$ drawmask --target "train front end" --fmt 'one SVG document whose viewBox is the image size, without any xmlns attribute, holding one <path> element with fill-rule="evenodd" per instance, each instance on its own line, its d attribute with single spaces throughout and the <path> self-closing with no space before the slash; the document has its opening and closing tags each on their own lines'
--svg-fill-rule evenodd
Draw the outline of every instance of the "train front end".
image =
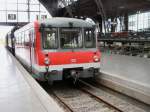
<svg viewBox="0 0 150 112">
<path fill-rule="evenodd" d="M 42 25 L 42 27 L 40 31 L 41 35 L 41 50 L 39 50 L 38 55 L 39 70 L 41 70 L 44 77 L 46 79 L 50 81 L 58 80 L 62 80 L 68 78 L 72 78 L 76 79 L 81 78 L 86 78 L 93 77 L 99 72 L 100 66 L 100 59 L 101 55 L 99 50 L 97 47 L 96 35 L 95 31 L 95 27 L 89 23 L 86 22 L 82 20 L 72 19 L 74 20 L 70 19 L 68 21 L 64 20 L 60 26 L 54 27 L 56 26 L 51 25 L 51 26 Z"/>
</svg>

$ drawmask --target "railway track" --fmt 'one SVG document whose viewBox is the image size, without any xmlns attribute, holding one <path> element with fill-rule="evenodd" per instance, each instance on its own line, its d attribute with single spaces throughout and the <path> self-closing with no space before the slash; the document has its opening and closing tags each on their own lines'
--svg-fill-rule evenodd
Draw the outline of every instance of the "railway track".
<svg viewBox="0 0 150 112">
<path fill-rule="evenodd" d="M 85 82 L 81 80 L 78 81 L 83 84 L 85 86 L 87 87 L 84 87 L 79 85 L 81 90 L 90 95 L 98 100 L 103 102 L 111 107 L 115 109 L 119 112 L 124 112 L 116 106 L 113 105 L 99 96 L 93 93 L 90 89 L 90 88 L 93 89 L 94 88 L 95 90 L 95 87 L 91 85 L 90 84 Z"/>
<path fill-rule="evenodd" d="M 60 103 L 66 108 L 68 109 L 64 109 L 71 112 L 122 112 L 122 111 L 105 101 L 104 101 L 100 98 L 92 94 L 84 89 L 84 90 L 80 87 L 75 88 L 66 86 L 66 85 L 61 86 L 64 88 L 57 87 L 53 87 L 51 92 L 52 94 L 55 98 Z"/>
<path fill-rule="evenodd" d="M 110 89 L 103 87 L 102 87 L 96 83 L 92 82 L 79 80 L 78 86 L 76 86 L 76 87 L 69 83 L 60 83 L 55 85 L 50 88 L 48 87 L 47 91 L 50 95 L 51 96 L 63 107 L 66 112 L 149 112 L 150 108 L 149 106 L 137 101 L 136 100 L 126 96 L 124 96 L 120 94 L 113 91 L 115 93 L 112 93 Z"/>
<path fill-rule="evenodd" d="M 75 86 L 71 83 L 67 81 L 63 82 L 55 83 L 53 86 L 49 87 L 47 83 L 43 86 L 44 88 L 49 94 L 52 97 L 63 107 L 66 112 L 149 112 L 150 108 L 150 106 L 141 102 L 138 101 L 132 98 L 119 93 L 103 86 L 98 83 L 94 82 L 90 80 L 79 80 L 78 85 Z"/>
<path fill-rule="evenodd" d="M 89 94 L 90 94 L 96 98 L 104 102 L 117 110 L 121 112 L 149 112 L 150 108 L 150 106 L 142 103 L 143 102 L 140 102 L 132 98 L 119 93 L 115 91 L 110 90 L 110 89 L 103 86 L 95 82 L 90 81 L 89 83 L 89 81 L 85 81 L 79 80 L 79 85 L 81 90 L 87 92 Z"/>
</svg>

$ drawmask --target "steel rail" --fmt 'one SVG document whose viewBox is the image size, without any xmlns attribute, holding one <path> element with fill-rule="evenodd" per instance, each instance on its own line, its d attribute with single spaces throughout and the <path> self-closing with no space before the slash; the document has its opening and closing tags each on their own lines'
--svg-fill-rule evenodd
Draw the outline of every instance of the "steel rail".
<svg viewBox="0 0 150 112">
<path fill-rule="evenodd" d="M 72 108 L 67 105 L 69 104 L 67 104 L 60 98 L 53 92 L 52 93 L 52 94 L 56 99 L 60 101 L 60 102 L 63 106 L 64 108 L 71 112 L 74 112 Z"/>
<path fill-rule="evenodd" d="M 98 96 L 94 95 L 93 93 L 86 89 L 80 86 L 80 84 L 79 85 L 80 89 L 84 92 L 90 95 L 94 98 L 98 100 L 103 102 L 116 110 L 120 112 L 124 112 L 116 106 L 113 105 L 107 101 L 106 101 Z M 78 80 L 80 81 L 78 82 L 83 84 L 88 87 L 95 89 L 98 89 L 89 84 L 81 80 Z"/>
</svg>

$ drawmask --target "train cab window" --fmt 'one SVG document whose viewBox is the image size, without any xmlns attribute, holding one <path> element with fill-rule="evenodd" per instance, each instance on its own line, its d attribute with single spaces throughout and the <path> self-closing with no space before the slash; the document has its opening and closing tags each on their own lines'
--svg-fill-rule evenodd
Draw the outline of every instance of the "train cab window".
<svg viewBox="0 0 150 112">
<path fill-rule="evenodd" d="M 70 28 L 72 29 L 68 28 L 62 28 L 60 31 L 60 44 L 61 48 L 67 49 L 78 48 L 82 48 L 83 46 L 83 42 L 82 29 L 76 28 Z"/>
<path fill-rule="evenodd" d="M 44 49 L 57 49 L 58 47 L 58 41 L 57 36 L 58 38 L 57 33 L 57 29 L 55 28 L 49 28 L 51 29 L 47 28 L 44 28 L 43 32 L 42 32 L 43 46 Z"/>
<path fill-rule="evenodd" d="M 95 38 L 94 31 L 93 29 L 86 29 L 84 30 L 85 34 L 84 32 L 85 40 L 85 47 L 88 48 L 92 48 L 96 47 L 96 42 Z"/>
</svg>

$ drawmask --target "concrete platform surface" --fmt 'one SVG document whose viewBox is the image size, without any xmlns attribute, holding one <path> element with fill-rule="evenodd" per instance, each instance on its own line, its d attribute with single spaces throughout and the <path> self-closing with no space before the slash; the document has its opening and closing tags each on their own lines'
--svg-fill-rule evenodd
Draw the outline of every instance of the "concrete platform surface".
<svg viewBox="0 0 150 112">
<path fill-rule="evenodd" d="M 55 101 L 50 97 L 26 71 L 17 61 L 15 58 L 8 53 L 4 47 L 0 46 L 0 112 L 63 112 L 63 109 L 59 107 Z"/>
<path fill-rule="evenodd" d="M 118 91 L 128 95 L 139 100 L 148 104 L 150 104 L 150 59 L 142 58 L 138 57 L 126 56 L 122 55 L 108 54 L 104 53 L 102 54 L 101 65 L 101 73 L 98 78 L 99 78 L 98 80 L 104 85 L 114 89 Z"/>
</svg>

